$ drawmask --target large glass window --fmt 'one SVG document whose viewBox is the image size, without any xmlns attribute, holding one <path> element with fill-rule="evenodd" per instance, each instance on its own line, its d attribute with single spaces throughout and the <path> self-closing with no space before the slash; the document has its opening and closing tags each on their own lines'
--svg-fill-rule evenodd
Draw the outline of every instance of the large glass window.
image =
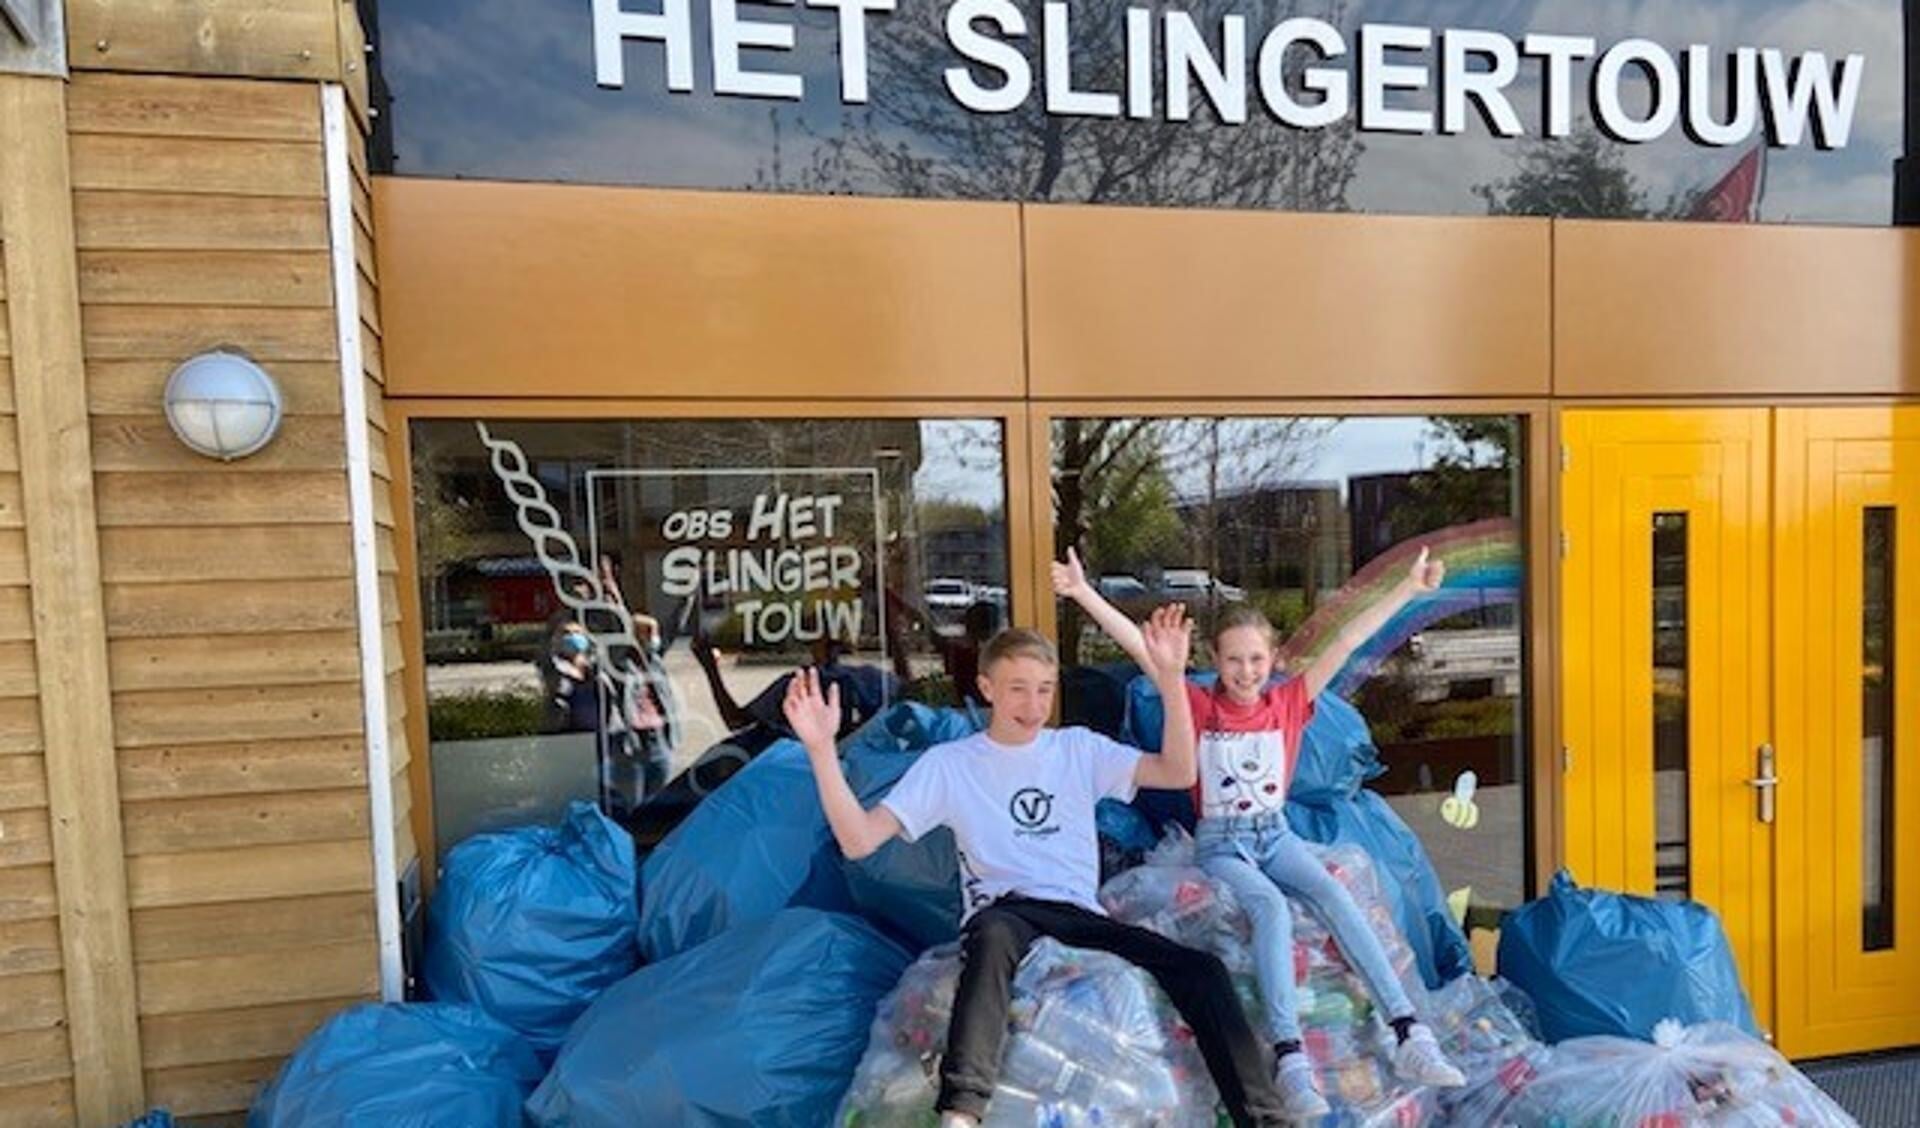
<svg viewBox="0 0 1920 1128">
<path fill-rule="evenodd" d="M 779 702 L 791 671 L 810 663 L 841 689 L 849 729 L 898 699 L 960 705 L 972 694 L 978 644 L 1009 620 L 1003 435 L 999 420 L 416 421 L 411 429 L 436 833 L 442 851 L 478 830 L 553 817 L 569 799 L 593 796 L 648 844 L 785 730 Z"/>
<path fill-rule="evenodd" d="M 1073 418 L 1055 420 L 1051 451 L 1056 554 L 1077 547 L 1098 590 L 1137 617 L 1166 601 L 1184 601 L 1205 627 L 1223 606 L 1245 600 L 1262 608 L 1278 630 L 1284 664 L 1297 672 L 1407 570 L 1422 546 L 1448 566 L 1446 585 L 1394 617 L 1354 655 L 1331 686 L 1365 716 L 1385 772 L 1369 783 L 1419 835 L 1461 913 L 1482 924 L 1523 900 L 1529 880 L 1522 544 L 1522 422 L 1510 416 L 1431 417 Z M 1072 604 L 1057 604 L 1064 661 L 1064 708 L 1069 720 L 1120 732 L 1133 665 Z"/>
</svg>

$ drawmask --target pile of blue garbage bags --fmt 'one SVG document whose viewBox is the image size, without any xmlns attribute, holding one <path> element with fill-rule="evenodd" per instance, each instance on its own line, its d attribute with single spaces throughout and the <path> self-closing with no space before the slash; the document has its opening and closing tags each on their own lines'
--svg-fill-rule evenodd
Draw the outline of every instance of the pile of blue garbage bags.
<svg viewBox="0 0 1920 1128">
<path fill-rule="evenodd" d="M 637 864 L 632 838 L 588 803 L 576 803 L 560 824 L 477 835 L 450 851 L 430 907 L 422 980 L 431 1002 L 355 1006 L 321 1026 L 256 1098 L 249 1128 L 379 1125 L 424 1128 L 491 1126 L 813 1125 L 865 1123 L 846 1112 L 855 1075 L 894 1033 L 910 968 L 935 968 L 958 934 L 960 909 L 954 841 L 944 830 L 851 863 L 838 851 L 817 800 L 804 748 L 784 740 L 754 759 Z M 1546 900 L 1514 916 L 1501 946 L 1501 967 L 1530 991 L 1549 1034 L 1647 1037 L 1660 1017 L 1753 1025 L 1716 924 L 1612 904 L 1561 881 Z M 1378 871 L 1379 927 L 1403 939 L 1407 978 L 1444 998 L 1491 997 L 1471 974 L 1469 951 L 1419 841 L 1365 781 L 1381 770 L 1363 720 L 1346 702 L 1323 696 L 1306 736 L 1286 814 L 1307 839 L 1367 860 Z M 877 802 L 927 747 L 976 731 L 974 716 L 905 702 L 882 713 L 841 744 L 848 779 L 863 804 Z M 1613 962 L 1588 975 L 1595 937 L 1606 937 L 1608 960 L 1630 959 L 1633 941 L 1678 928 L 1689 938 L 1673 956 L 1677 975 L 1722 957 L 1726 977 L 1699 986 L 1687 1013 L 1602 985 Z M 1118 874 L 1153 859 L 1179 808 L 1106 804 L 1099 817 L 1106 868 Z M 1508 1090 L 1540 1071 L 1550 1048 L 1516 1036 L 1497 1047 Z M 1126 733 L 1139 745 L 1158 745 L 1158 699 L 1136 682 L 1127 693 Z M 1446 1123 L 1446 1102 L 1425 1101 L 1420 1123 Z M 1194 1123 L 1214 1123 L 1202 1088 Z M 1609 994 L 1608 1010 L 1587 997 Z"/>
</svg>

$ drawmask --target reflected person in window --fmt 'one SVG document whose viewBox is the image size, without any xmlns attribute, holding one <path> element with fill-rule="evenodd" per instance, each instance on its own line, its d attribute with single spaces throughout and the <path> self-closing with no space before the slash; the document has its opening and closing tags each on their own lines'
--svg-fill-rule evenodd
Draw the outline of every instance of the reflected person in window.
<svg viewBox="0 0 1920 1128">
<path fill-rule="evenodd" d="M 810 670 L 816 672 L 825 684 L 838 687 L 845 703 L 840 736 L 849 734 L 898 697 L 900 681 L 893 675 L 875 667 L 842 661 L 851 651 L 843 641 L 823 637 L 810 644 Z M 794 674 L 784 674 L 745 704 L 739 702 L 727 685 L 720 668 L 720 656 L 703 630 L 697 627 L 689 645 L 700 666 L 722 721 L 733 732 L 762 725 L 786 737 L 792 734 L 782 709 Z"/>
<path fill-rule="evenodd" d="M 1297 1013 L 1289 894 L 1320 916 L 1390 1022 L 1398 1043 L 1394 1057 L 1395 1072 L 1412 1084 L 1455 1088 L 1465 1076 L 1444 1056 L 1432 1031 L 1421 1023 L 1384 950 L 1348 890 L 1329 874 L 1291 829 L 1283 811 L 1303 732 L 1312 716 L 1314 701 L 1359 647 L 1413 599 L 1440 587 L 1445 569 L 1422 549 L 1407 575 L 1391 592 L 1360 613 L 1298 677 L 1274 680 L 1277 641 L 1271 624 L 1261 610 L 1245 603 L 1228 606 L 1218 618 L 1212 642 L 1218 678 L 1214 687 L 1185 684 L 1198 742 L 1196 859 L 1211 877 L 1229 887 L 1253 920 L 1256 969 L 1269 1024 L 1275 1034 L 1276 1081 L 1290 1115 L 1300 1120 L 1329 1113 L 1305 1052 Z M 1079 605 L 1137 663 L 1148 669 L 1146 640 L 1138 624 L 1103 598 L 1088 581 L 1077 554 L 1070 550 L 1067 560 L 1051 567 L 1055 591 Z"/>
</svg>

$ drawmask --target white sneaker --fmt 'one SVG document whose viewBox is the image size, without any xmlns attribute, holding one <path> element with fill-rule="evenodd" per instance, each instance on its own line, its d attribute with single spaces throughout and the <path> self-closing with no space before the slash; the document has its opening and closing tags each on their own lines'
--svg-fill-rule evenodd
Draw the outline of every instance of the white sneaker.
<svg viewBox="0 0 1920 1128">
<path fill-rule="evenodd" d="M 947 1112 L 942 1115 L 939 1122 L 940 1128 L 978 1128 L 979 1122 L 972 1116 L 956 1112 Z"/>
<path fill-rule="evenodd" d="M 1440 1088 L 1454 1088 L 1464 1086 L 1466 1082 L 1464 1074 L 1446 1057 L 1431 1029 L 1423 1024 L 1415 1023 L 1410 1029 L 1407 1037 L 1394 1051 L 1393 1064 L 1396 1075 L 1402 1080 L 1412 1084 Z"/>
<path fill-rule="evenodd" d="M 1283 1114 L 1294 1123 L 1310 1123 L 1330 1114 L 1331 1108 L 1317 1088 L 1311 1061 L 1303 1051 L 1296 1051 L 1283 1055 L 1276 1064 L 1275 1082 L 1281 1101 Z"/>
</svg>

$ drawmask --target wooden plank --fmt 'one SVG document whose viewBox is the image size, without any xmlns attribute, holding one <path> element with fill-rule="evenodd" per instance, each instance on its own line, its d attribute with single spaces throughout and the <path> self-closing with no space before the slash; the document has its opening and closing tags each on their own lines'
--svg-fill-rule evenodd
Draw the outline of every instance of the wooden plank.
<svg viewBox="0 0 1920 1128">
<path fill-rule="evenodd" d="M 200 194 L 105 191 L 75 192 L 75 220 L 80 249 L 327 251 L 329 238 L 325 200 Z"/>
<path fill-rule="evenodd" d="M 396 847 L 396 870 L 402 873 L 411 861 L 421 856 L 413 830 L 413 823 L 410 819 L 396 825 L 395 833 Z"/>
<path fill-rule="evenodd" d="M 340 52 L 340 80 L 346 91 L 348 105 L 354 118 L 347 140 L 348 146 L 364 146 L 371 119 L 371 105 L 367 35 L 360 22 L 357 3 L 336 3 L 338 22 L 337 38 Z"/>
<path fill-rule="evenodd" d="M 404 726 L 396 732 L 390 731 L 389 741 L 391 774 L 398 782 L 412 762 L 411 744 L 404 734 Z M 404 722 L 406 712 L 403 699 L 391 703 L 389 716 L 396 716 L 398 721 Z"/>
<path fill-rule="evenodd" d="M 15 640 L 0 643 L 0 699 L 37 696 L 38 691 L 38 678 L 34 647 L 30 641 Z"/>
<path fill-rule="evenodd" d="M 0 473 L 0 528 L 24 528 L 24 503 L 18 474 Z"/>
<path fill-rule="evenodd" d="M 395 521 L 391 490 L 374 490 L 373 495 L 374 518 L 377 525 L 394 526 Z"/>
<path fill-rule="evenodd" d="M 383 387 L 369 375 L 363 373 L 363 396 L 366 402 L 369 422 L 377 428 L 384 442 L 388 433 L 387 408 Z"/>
<path fill-rule="evenodd" d="M 182 358 L 151 358 L 135 360 L 88 360 L 87 369 L 89 408 L 96 415 L 151 416 L 162 402 L 165 383 Z M 275 361 L 269 371 L 281 391 L 284 411 L 290 416 L 314 415 L 337 416 L 341 413 L 340 375 L 338 363 L 329 361 Z"/>
<path fill-rule="evenodd" d="M 361 893 L 136 910 L 132 921 L 136 952 L 142 961 L 192 959 L 294 949 L 317 945 L 373 940 L 377 932 L 372 899 Z"/>
<path fill-rule="evenodd" d="M 365 336 L 362 340 L 362 356 L 364 373 L 385 387 L 387 383 L 384 355 L 384 341 L 379 336 Z"/>
<path fill-rule="evenodd" d="M 393 529 L 388 526 L 377 526 L 375 531 L 376 537 L 376 549 L 377 571 L 382 574 L 398 574 L 399 568 Z M 390 482 L 387 487 L 391 489 Z"/>
<path fill-rule="evenodd" d="M 44 770 L 40 756 L 9 755 L 0 757 L 0 817 L 27 808 L 45 808 L 47 801 Z"/>
<path fill-rule="evenodd" d="M 268 844 L 360 840 L 368 838 L 368 797 L 363 789 L 180 799 L 124 803 L 123 814 L 128 855 L 135 856 Z"/>
<path fill-rule="evenodd" d="M 324 1020 L 361 999 L 352 996 L 218 1011 L 147 1016 L 141 1020 L 143 1046 L 150 1069 L 210 1064 L 291 1054 Z"/>
<path fill-rule="evenodd" d="M 361 697 L 356 684 L 327 683 L 302 687 L 260 687 L 119 693 L 114 696 L 114 719 L 120 746 L 127 747 L 341 736 L 361 731 Z"/>
<path fill-rule="evenodd" d="M 355 223 L 367 232 L 370 237 L 374 237 L 373 203 L 370 189 L 357 177 L 353 177 L 351 184 L 352 207 Z M 371 279 L 363 277 L 363 281 L 371 283 Z"/>
<path fill-rule="evenodd" d="M 71 168 L 64 82 L 0 77 L 0 239 L 5 241 L 17 411 L 34 422 L 19 437 L 33 602 L 41 618 L 35 637 L 55 866 L 64 954 L 64 1018 L 71 1033 L 77 1115 L 85 1123 L 118 1123 L 146 1111 L 141 1073 L 106 651 L 75 259 Z"/>
<path fill-rule="evenodd" d="M 288 631 L 349 629 L 356 623 L 351 580 L 267 581 L 124 585 L 111 586 L 105 593 L 109 636 L 113 639 L 218 634 L 276 634 Z M 0 589 L 0 612 L 4 609 L 6 589 Z"/>
<path fill-rule="evenodd" d="M 381 330 L 378 303 L 377 290 L 364 273 L 356 271 L 356 281 L 359 308 L 365 326 L 378 336 Z"/>
<path fill-rule="evenodd" d="M 372 887 L 371 854 L 365 841 L 312 845 L 272 846 L 171 855 L 153 855 L 128 860 L 129 890 L 135 909 L 229 901 L 252 901 L 337 893 L 369 893 Z"/>
<path fill-rule="evenodd" d="M 371 419 L 368 424 L 369 459 L 370 471 L 375 478 L 390 484 L 392 476 L 391 468 L 389 464 L 384 433 Z"/>
<path fill-rule="evenodd" d="M 61 966 L 61 952 L 57 923 L 51 918 L 0 923 L 0 977 L 58 971 Z"/>
<path fill-rule="evenodd" d="M 74 188 L 85 190 L 147 191 L 192 194 L 311 198 L 324 196 L 322 150 L 318 144 L 253 141 L 208 140 L 109 135 L 78 135 L 72 138 Z"/>
<path fill-rule="evenodd" d="M 0 922 L 16 922 L 56 917 L 59 908 L 55 893 L 52 867 L 48 866 L 0 869 Z"/>
<path fill-rule="evenodd" d="M 160 1015 L 353 996 L 377 996 L 379 989 L 375 943 L 361 941 L 344 944 L 155 963 L 142 962 L 137 969 L 142 1015 Z"/>
<path fill-rule="evenodd" d="M 91 425 L 96 465 L 103 471 L 200 471 L 228 475 L 252 474 L 286 470 L 316 471 L 345 468 L 345 454 L 339 420 L 312 416 L 287 418 L 273 441 L 259 453 L 233 463 L 219 464 L 185 447 L 161 417 L 95 416 Z"/>
<path fill-rule="evenodd" d="M 91 69 L 267 78 L 339 80 L 338 22 L 333 0 L 252 0 L 244 4 L 219 3 L 214 0 L 75 0 L 68 9 L 69 60 L 74 70 Z"/>
<path fill-rule="evenodd" d="M 0 1088 L 0 1123 L 12 1128 L 72 1128 L 77 1123 L 71 1081 L 61 1080 L 30 1086 Z"/>
<path fill-rule="evenodd" d="M 326 472 L 288 472 L 265 474 L 234 474 L 195 472 L 103 472 L 96 476 L 101 527 L 123 527 L 149 525 L 206 527 L 346 521 L 348 516 L 345 474 Z M 0 474 L 0 520 L 10 511 L 18 514 L 18 505 L 9 508 L 5 492 L 10 477 Z"/>
<path fill-rule="evenodd" d="M 23 530 L 0 530 L 0 586 L 23 586 L 28 583 L 26 538 Z"/>
<path fill-rule="evenodd" d="M 46 746 L 41 720 L 40 700 L 34 697 L 0 699 L 0 758 L 41 753 Z M 49 795 L 51 804 L 53 795 L 52 772 L 49 768 Z"/>
<path fill-rule="evenodd" d="M 69 1078 L 73 1072 L 66 1030 L 57 1027 L 53 1029 L 22 1031 L 0 1035 L 0 1087 L 20 1086 Z"/>
<path fill-rule="evenodd" d="M 46 865 L 52 863 L 51 829 L 46 808 L 29 809 L 0 812 L 0 868 L 22 866 Z"/>
<path fill-rule="evenodd" d="M 17 472 L 20 468 L 16 420 L 15 416 L 9 415 L 0 418 L 0 472 Z"/>
<path fill-rule="evenodd" d="M 33 640 L 32 601 L 29 589 L 16 587 L 0 588 L 0 641 Z"/>
<path fill-rule="evenodd" d="M 264 527 L 239 527 L 221 531 L 217 546 L 209 545 L 204 531 L 191 529 L 140 528 L 103 530 L 100 539 L 102 576 L 108 584 L 268 579 L 322 579 L 352 575 L 351 544 L 347 525 L 286 525 Z M 4 582 L 5 542 L 0 539 L 0 582 Z"/>
<path fill-rule="evenodd" d="M 282 1060 L 276 1057 L 241 1062 L 149 1071 L 145 1078 L 148 1092 L 156 1105 L 168 1108 L 177 1117 L 195 1118 L 218 1113 L 237 1112 L 248 1107 L 258 1089 L 277 1072 Z"/>
<path fill-rule="evenodd" d="M 84 303 L 101 304 L 331 308 L 331 267 L 328 254 L 313 251 L 201 250 L 90 250 L 79 253 L 81 299 Z"/>
<path fill-rule="evenodd" d="M 303 685 L 359 679 L 359 656 L 356 636 L 350 631 L 292 632 L 238 636 L 191 636 L 172 638 L 113 640 L 108 647 L 115 691 L 261 685 Z"/>
<path fill-rule="evenodd" d="M 385 673 L 390 675 L 404 670 L 406 652 L 400 627 L 396 624 L 387 624 L 382 627 L 383 650 L 386 660 Z"/>
<path fill-rule="evenodd" d="M 321 790 L 365 786 L 366 764 L 363 741 L 355 736 L 312 740 L 250 742 L 124 749 L 120 753 L 122 797 L 125 802 L 150 799 Z"/>
<path fill-rule="evenodd" d="M 90 359 L 156 359 L 177 361 L 217 346 L 242 347 L 264 366 L 282 360 L 307 361 L 336 360 L 336 321 L 330 310 L 243 309 L 228 307 L 178 306 L 89 306 L 82 316 L 86 355 Z"/>
<path fill-rule="evenodd" d="M 5 982 L 4 1004 L 0 1004 L 0 1033 L 57 1027 L 65 1020 L 63 973 L 53 972 L 8 977 Z"/>
<path fill-rule="evenodd" d="M 74 74 L 68 93 L 69 128 L 72 132 L 307 142 L 318 144 L 321 139 L 320 107 L 312 87 L 286 83 L 236 81 L 189 77 L 103 73 Z"/>
</svg>

